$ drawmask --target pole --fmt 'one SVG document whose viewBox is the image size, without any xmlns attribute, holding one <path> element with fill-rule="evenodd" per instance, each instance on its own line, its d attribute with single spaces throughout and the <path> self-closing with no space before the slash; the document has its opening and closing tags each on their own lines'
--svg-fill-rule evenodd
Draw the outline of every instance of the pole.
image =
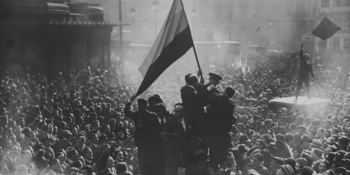
<svg viewBox="0 0 350 175">
<path fill-rule="evenodd" d="M 193 50 L 195 55 L 196 61 L 199 71 L 201 77 L 203 77 L 202 72 L 202 71 L 199 61 L 196 49 L 194 43 L 193 45 Z"/>
<path fill-rule="evenodd" d="M 203 78 L 202 69 L 201 69 L 197 53 L 194 42 L 193 43 L 193 49 L 195 56 L 197 65 L 199 70 L 199 74 L 201 77 L 202 80 Z M 182 0 L 180 0 L 180 2 L 183 8 L 184 8 L 184 6 Z M 186 21 L 188 21 L 187 16 L 185 11 L 184 9 L 185 17 L 186 17 Z M 191 37 L 193 41 L 192 33 L 191 36 Z"/>
<path fill-rule="evenodd" d="M 123 49 L 124 51 L 123 46 L 123 23 L 122 8 L 122 0 L 119 0 L 119 51 L 120 63 L 123 63 L 124 59 L 123 58 Z"/>
</svg>

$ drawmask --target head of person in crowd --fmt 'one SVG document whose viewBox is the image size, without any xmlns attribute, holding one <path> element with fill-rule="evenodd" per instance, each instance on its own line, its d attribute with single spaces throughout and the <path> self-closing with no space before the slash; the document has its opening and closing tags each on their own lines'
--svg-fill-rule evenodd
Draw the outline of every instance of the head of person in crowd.
<svg viewBox="0 0 350 175">
<path fill-rule="evenodd" d="M 148 109 L 153 112 L 156 112 L 156 108 L 155 110 L 157 104 L 164 104 L 164 103 L 159 94 L 155 94 L 151 96 L 150 96 L 147 101 L 148 101 Z"/>
<path fill-rule="evenodd" d="M 251 156 L 251 163 L 254 167 L 258 167 L 263 165 L 264 163 L 264 159 L 263 155 L 259 152 L 255 153 Z"/>
<path fill-rule="evenodd" d="M 311 55 L 309 53 L 305 53 L 303 56 L 304 60 L 308 63 L 306 64 L 311 64 Z"/>
<path fill-rule="evenodd" d="M 194 74 L 187 74 L 185 77 L 185 81 L 187 85 L 194 86 L 196 86 L 198 83 L 198 77 Z"/>
<path fill-rule="evenodd" d="M 277 170 L 276 175 L 294 175 L 295 173 L 293 167 L 288 164 L 284 164 L 280 166 Z"/>
<path fill-rule="evenodd" d="M 331 168 L 331 164 L 326 160 L 322 160 L 322 162 L 321 160 L 318 167 L 319 173 L 324 173 Z"/>
<path fill-rule="evenodd" d="M 308 166 L 304 166 L 301 170 L 300 175 L 313 175 L 314 174 L 314 170 L 310 167 Z"/>
<path fill-rule="evenodd" d="M 286 140 L 284 135 L 282 134 L 277 134 L 276 137 L 276 143 L 285 143 Z"/>
<path fill-rule="evenodd" d="M 338 139 L 338 144 L 341 150 L 347 150 L 349 145 L 350 141 L 348 137 L 343 136 Z"/>
<path fill-rule="evenodd" d="M 227 87 L 225 90 L 225 94 L 228 98 L 232 98 L 235 94 L 235 90 L 231 87 Z"/>
<path fill-rule="evenodd" d="M 165 104 L 161 103 L 159 103 L 155 105 L 154 108 L 154 112 L 155 112 L 157 113 L 159 117 L 163 118 L 164 116 L 165 118 L 168 113 L 168 110 L 167 112 Z"/>
<path fill-rule="evenodd" d="M 88 165 L 85 166 L 79 170 L 79 174 L 84 175 L 96 175 L 96 173 L 94 171 L 92 166 Z"/>
<path fill-rule="evenodd" d="M 278 157 L 272 157 L 269 167 L 270 171 L 274 172 L 278 172 L 277 171 L 280 167 L 282 165 L 285 163 L 283 159 Z"/>
<path fill-rule="evenodd" d="M 312 141 L 308 136 L 304 135 L 303 137 L 302 135 L 302 145 L 301 146 L 303 150 L 309 150 L 310 146 L 312 142 Z"/>
<path fill-rule="evenodd" d="M 179 118 L 183 118 L 185 116 L 184 113 L 184 108 L 182 103 L 176 103 L 174 106 L 173 115 Z"/>
<path fill-rule="evenodd" d="M 257 139 L 255 142 L 254 147 L 255 147 L 260 150 L 264 150 L 266 147 L 265 142 L 261 139 Z"/>
<path fill-rule="evenodd" d="M 143 111 L 147 110 L 147 106 L 148 108 L 147 104 L 148 104 L 147 100 L 143 99 L 144 98 L 140 98 L 136 101 L 138 102 L 138 109 L 139 111 Z"/>
<path fill-rule="evenodd" d="M 209 84 L 211 84 L 215 86 L 218 85 L 223 78 L 219 75 L 214 73 L 209 73 Z"/>
<path fill-rule="evenodd" d="M 115 150 L 115 154 L 114 152 L 116 162 L 124 162 L 126 158 L 123 151 L 119 149 Z"/>
<path fill-rule="evenodd" d="M 348 175 L 348 173 L 349 173 L 347 169 L 343 167 L 337 167 L 337 169 L 336 167 L 334 171 L 335 175 Z"/>
<path fill-rule="evenodd" d="M 251 141 L 248 136 L 244 134 L 244 135 L 239 136 L 238 140 L 238 144 L 243 144 L 249 147 L 251 143 Z"/>
<path fill-rule="evenodd" d="M 315 162 L 321 159 L 322 159 L 322 157 L 323 153 L 321 149 L 317 148 L 313 148 L 311 151 L 311 158 L 313 162 Z"/>
<path fill-rule="evenodd" d="M 292 149 L 292 155 L 294 159 L 300 158 L 301 156 L 302 150 L 303 152 L 302 148 L 301 148 L 297 146 L 293 148 Z"/>
</svg>

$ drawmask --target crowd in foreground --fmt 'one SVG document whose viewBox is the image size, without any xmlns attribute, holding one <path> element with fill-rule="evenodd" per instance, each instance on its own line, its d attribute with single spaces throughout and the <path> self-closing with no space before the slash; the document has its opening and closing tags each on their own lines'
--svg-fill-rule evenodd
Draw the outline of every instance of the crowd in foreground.
<svg viewBox="0 0 350 175">
<path fill-rule="evenodd" d="M 250 70 L 244 71 L 230 67 L 217 68 L 215 72 L 222 76 L 221 83 L 215 83 L 215 88 L 221 99 L 229 99 L 229 104 L 235 104 L 232 121 L 221 123 L 216 120 L 199 121 L 202 125 L 196 125 L 198 120 L 189 120 L 185 113 L 196 114 L 188 108 L 188 101 L 170 102 L 164 100 L 158 95 L 152 95 L 147 99 L 137 99 L 138 110 L 132 110 L 132 103 L 126 103 L 134 92 L 117 74 L 100 70 L 85 69 L 67 74 L 60 74 L 50 78 L 38 73 L 11 74 L 7 73 L 1 76 L 0 88 L 0 171 L 0 175 L 45 174 L 55 175 L 64 174 L 99 174 L 104 175 L 151 174 L 155 175 L 172 174 L 202 175 L 211 174 L 311 175 L 316 174 L 328 175 L 337 174 L 350 174 L 350 151 L 349 147 L 350 121 L 350 89 L 339 89 L 340 77 L 336 69 L 324 67 L 316 70 L 317 80 L 311 84 L 313 94 L 331 99 L 331 104 L 322 112 L 305 112 L 295 109 L 282 108 L 274 111 L 269 108 L 268 101 L 274 97 L 292 96 L 295 90 L 296 68 L 293 56 L 281 55 L 265 60 Z M 215 105 L 218 101 L 214 98 L 206 103 L 204 114 L 210 117 L 221 112 Z M 195 75 L 186 77 L 187 90 L 180 91 L 194 93 L 202 86 L 191 89 Z M 211 136 L 202 126 L 207 126 L 213 131 L 219 127 L 210 128 L 211 123 L 221 127 L 226 132 L 215 131 Z M 175 104 L 173 109 L 167 109 L 165 103 Z"/>
</svg>

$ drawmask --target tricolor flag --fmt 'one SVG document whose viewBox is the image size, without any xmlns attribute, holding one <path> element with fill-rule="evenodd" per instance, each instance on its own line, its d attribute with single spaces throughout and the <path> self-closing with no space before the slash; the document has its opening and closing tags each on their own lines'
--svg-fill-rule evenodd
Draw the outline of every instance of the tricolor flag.
<svg viewBox="0 0 350 175">
<path fill-rule="evenodd" d="M 334 35 L 337 31 L 341 29 L 340 27 L 339 27 L 330 20 L 329 18 L 325 17 L 321 22 L 314 30 L 312 33 L 314 35 L 324 40 L 328 39 L 329 38 Z"/>
<path fill-rule="evenodd" d="M 190 29 L 183 5 L 181 0 L 174 0 L 170 11 L 163 26 L 146 58 L 142 64 L 139 68 L 139 71 L 143 74 L 144 78 L 137 92 L 136 96 L 140 95 L 173 63 L 183 55 L 194 45 Z"/>
</svg>

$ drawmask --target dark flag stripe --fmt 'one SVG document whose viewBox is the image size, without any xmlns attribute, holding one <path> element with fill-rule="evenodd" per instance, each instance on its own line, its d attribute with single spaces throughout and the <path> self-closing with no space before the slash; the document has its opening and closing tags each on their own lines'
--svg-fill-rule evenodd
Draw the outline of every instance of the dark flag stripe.
<svg viewBox="0 0 350 175">
<path fill-rule="evenodd" d="M 340 27 L 339 27 L 330 20 L 329 18 L 325 17 L 321 22 L 314 30 L 312 33 L 314 35 L 324 40 L 328 39 L 329 38 L 334 35 L 337 31 L 341 29 Z"/>
<path fill-rule="evenodd" d="M 140 86 L 136 95 L 137 96 L 143 93 L 168 67 L 182 56 L 193 46 L 193 42 L 189 26 L 187 26 L 187 28 L 181 32 L 176 35 L 172 42 L 167 45 L 162 51 L 159 57 L 156 59 L 157 61 L 150 65 L 150 66 Z"/>
</svg>

